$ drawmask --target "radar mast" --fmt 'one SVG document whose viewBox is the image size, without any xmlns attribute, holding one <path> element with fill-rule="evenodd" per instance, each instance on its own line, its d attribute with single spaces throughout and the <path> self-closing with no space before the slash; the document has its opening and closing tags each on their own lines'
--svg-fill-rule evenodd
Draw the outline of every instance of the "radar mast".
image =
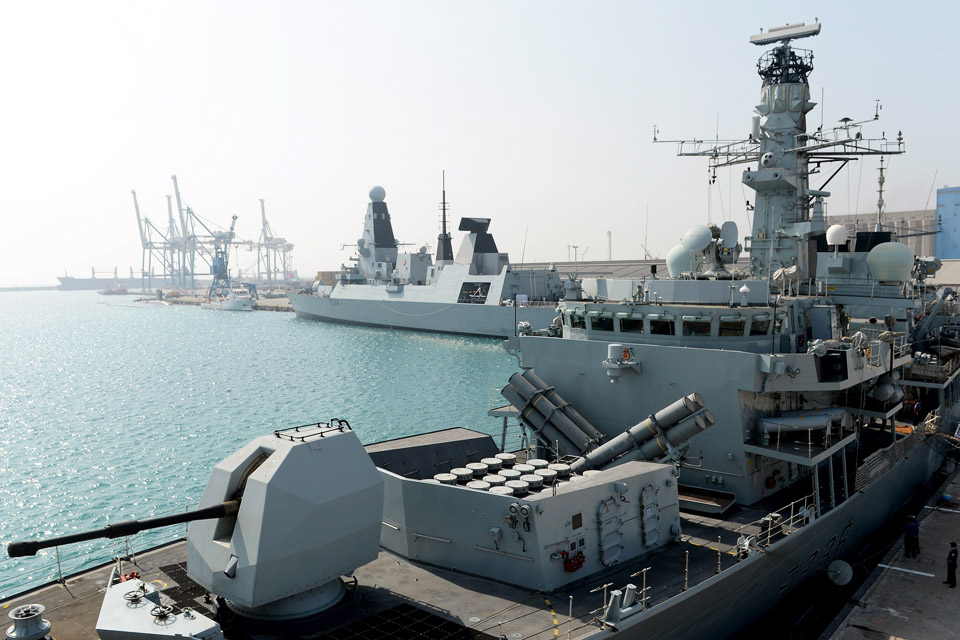
<svg viewBox="0 0 960 640">
<path fill-rule="evenodd" d="M 825 231 L 826 199 L 830 193 L 824 189 L 847 163 L 862 156 L 899 154 L 905 151 L 902 134 L 894 141 L 865 138 L 861 131 L 864 124 L 879 119 L 879 107 L 872 118 L 860 122 L 844 117 L 834 129 L 826 130 L 821 126 L 808 134 L 806 116 L 817 104 L 811 100 L 808 78 L 813 70 L 813 52 L 792 47 L 791 40 L 819 35 L 822 25 L 798 23 L 774 28 L 750 38 L 750 42 L 759 46 L 776 45 L 759 58 L 756 69 L 762 80 L 760 100 L 756 106 L 751 134 L 744 140 L 659 140 L 656 127 L 653 142 L 675 142 L 680 156 L 704 156 L 709 158 L 712 181 L 718 168 L 742 164 L 756 164 L 742 173 L 742 183 L 756 192 L 753 208 L 752 236 L 745 238 L 750 257 L 749 272 L 753 278 L 770 278 L 780 269 L 791 269 L 792 279 L 805 280 L 814 275 L 812 242 Z M 839 164 L 821 185 L 811 189 L 810 178 L 832 163 Z"/>
<path fill-rule="evenodd" d="M 441 232 L 438 238 L 437 253 L 436 258 L 438 264 L 452 263 L 454 259 L 452 249 L 452 240 L 451 236 L 447 230 L 447 209 L 448 205 L 445 194 L 445 170 L 442 173 L 442 200 L 440 204 L 442 215 L 442 223 Z"/>
</svg>

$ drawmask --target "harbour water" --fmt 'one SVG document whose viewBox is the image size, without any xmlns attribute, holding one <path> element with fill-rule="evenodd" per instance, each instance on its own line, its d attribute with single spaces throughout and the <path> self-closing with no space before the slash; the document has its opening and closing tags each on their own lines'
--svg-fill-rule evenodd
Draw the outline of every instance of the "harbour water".
<svg viewBox="0 0 960 640">
<path fill-rule="evenodd" d="M 344 417 L 365 444 L 435 428 L 468 427 L 499 436 L 502 424 L 486 415 L 492 388 L 502 386 L 518 365 L 496 340 L 432 335 L 301 321 L 292 314 L 214 312 L 190 306 L 158 306 L 134 303 L 131 296 L 106 300 L 94 292 L 11 292 L 0 296 L 0 549 L 12 540 L 66 534 L 123 520 L 167 514 L 193 507 L 199 499 L 212 466 L 248 440 L 277 428 Z M 101 540 L 62 548 L 59 560 L 63 574 L 104 562 L 117 552 L 143 548 L 184 535 L 183 527 L 173 527 L 118 541 L 106 548 Z M 57 554 L 50 549 L 39 559 L 0 559 L 0 599 L 58 577 Z"/>
</svg>

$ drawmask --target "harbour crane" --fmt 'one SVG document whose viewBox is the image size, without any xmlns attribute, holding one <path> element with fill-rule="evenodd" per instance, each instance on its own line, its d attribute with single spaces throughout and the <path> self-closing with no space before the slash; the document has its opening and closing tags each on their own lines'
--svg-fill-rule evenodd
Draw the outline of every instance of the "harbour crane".
<svg viewBox="0 0 960 640">
<path fill-rule="evenodd" d="M 265 199 L 260 199 L 262 230 L 260 238 L 257 244 L 258 258 L 258 278 L 267 280 L 268 288 L 272 288 L 275 280 L 286 281 L 291 270 L 289 262 L 291 253 L 294 245 L 281 237 L 275 237 L 265 214 Z"/>
<path fill-rule="evenodd" d="M 213 279 L 207 295 L 212 298 L 216 294 L 226 295 L 230 291 L 229 256 L 229 251 L 231 243 L 235 237 L 235 227 L 238 216 L 233 214 L 230 229 L 226 232 L 216 232 L 212 234 L 214 239 L 213 252 L 213 258 L 210 271 Z"/>
</svg>

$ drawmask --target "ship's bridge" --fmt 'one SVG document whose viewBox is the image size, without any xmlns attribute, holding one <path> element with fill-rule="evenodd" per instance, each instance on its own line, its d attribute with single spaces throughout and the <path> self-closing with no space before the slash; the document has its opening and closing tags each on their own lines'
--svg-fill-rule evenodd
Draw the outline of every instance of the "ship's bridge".
<svg viewBox="0 0 960 640">
<path fill-rule="evenodd" d="M 776 309 L 771 306 L 754 306 L 736 307 L 687 304 L 646 304 L 570 301 L 561 304 L 563 332 L 565 338 L 629 343 L 641 341 L 645 343 L 697 345 L 706 348 L 724 347 L 753 352 L 769 352 L 776 342 L 778 351 L 780 347 L 778 338 L 788 314 L 785 308 Z"/>
</svg>

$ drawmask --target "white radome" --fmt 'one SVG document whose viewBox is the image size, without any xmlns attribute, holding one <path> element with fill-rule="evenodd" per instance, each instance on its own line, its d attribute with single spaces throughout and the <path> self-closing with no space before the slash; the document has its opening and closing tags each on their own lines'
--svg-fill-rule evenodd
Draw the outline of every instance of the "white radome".
<svg viewBox="0 0 960 640">
<path fill-rule="evenodd" d="M 682 273 L 693 271 L 696 267 L 697 262 L 694 253 L 687 250 L 681 245 L 676 245 L 667 252 L 666 261 L 667 267 L 671 278 L 678 278 Z"/>
<path fill-rule="evenodd" d="M 375 186 L 370 190 L 369 195 L 371 202 L 383 202 L 385 198 L 385 189 L 380 186 Z"/>
<path fill-rule="evenodd" d="M 706 225 L 700 225 L 689 228 L 682 236 L 681 243 L 684 249 L 694 252 L 701 251 L 708 247 L 712 239 L 712 231 Z"/>
<path fill-rule="evenodd" d="M 831 246 L 841 245 L 847 243 L 848 234 L 847 229 L 842 225 L 834 224 L 827 229 L 826 234 L 827 244 Z"/>
<path fill-rule="evenodd" d="M 867 266 L 873 278 L 877 281 L 897 283 L 905 282 L 910 279 L 914 261 L 913 251 L 905 245 L 897 242 L 887 242 L 875 246 L 869 253 L 866 260 Z"/>
</svg>

